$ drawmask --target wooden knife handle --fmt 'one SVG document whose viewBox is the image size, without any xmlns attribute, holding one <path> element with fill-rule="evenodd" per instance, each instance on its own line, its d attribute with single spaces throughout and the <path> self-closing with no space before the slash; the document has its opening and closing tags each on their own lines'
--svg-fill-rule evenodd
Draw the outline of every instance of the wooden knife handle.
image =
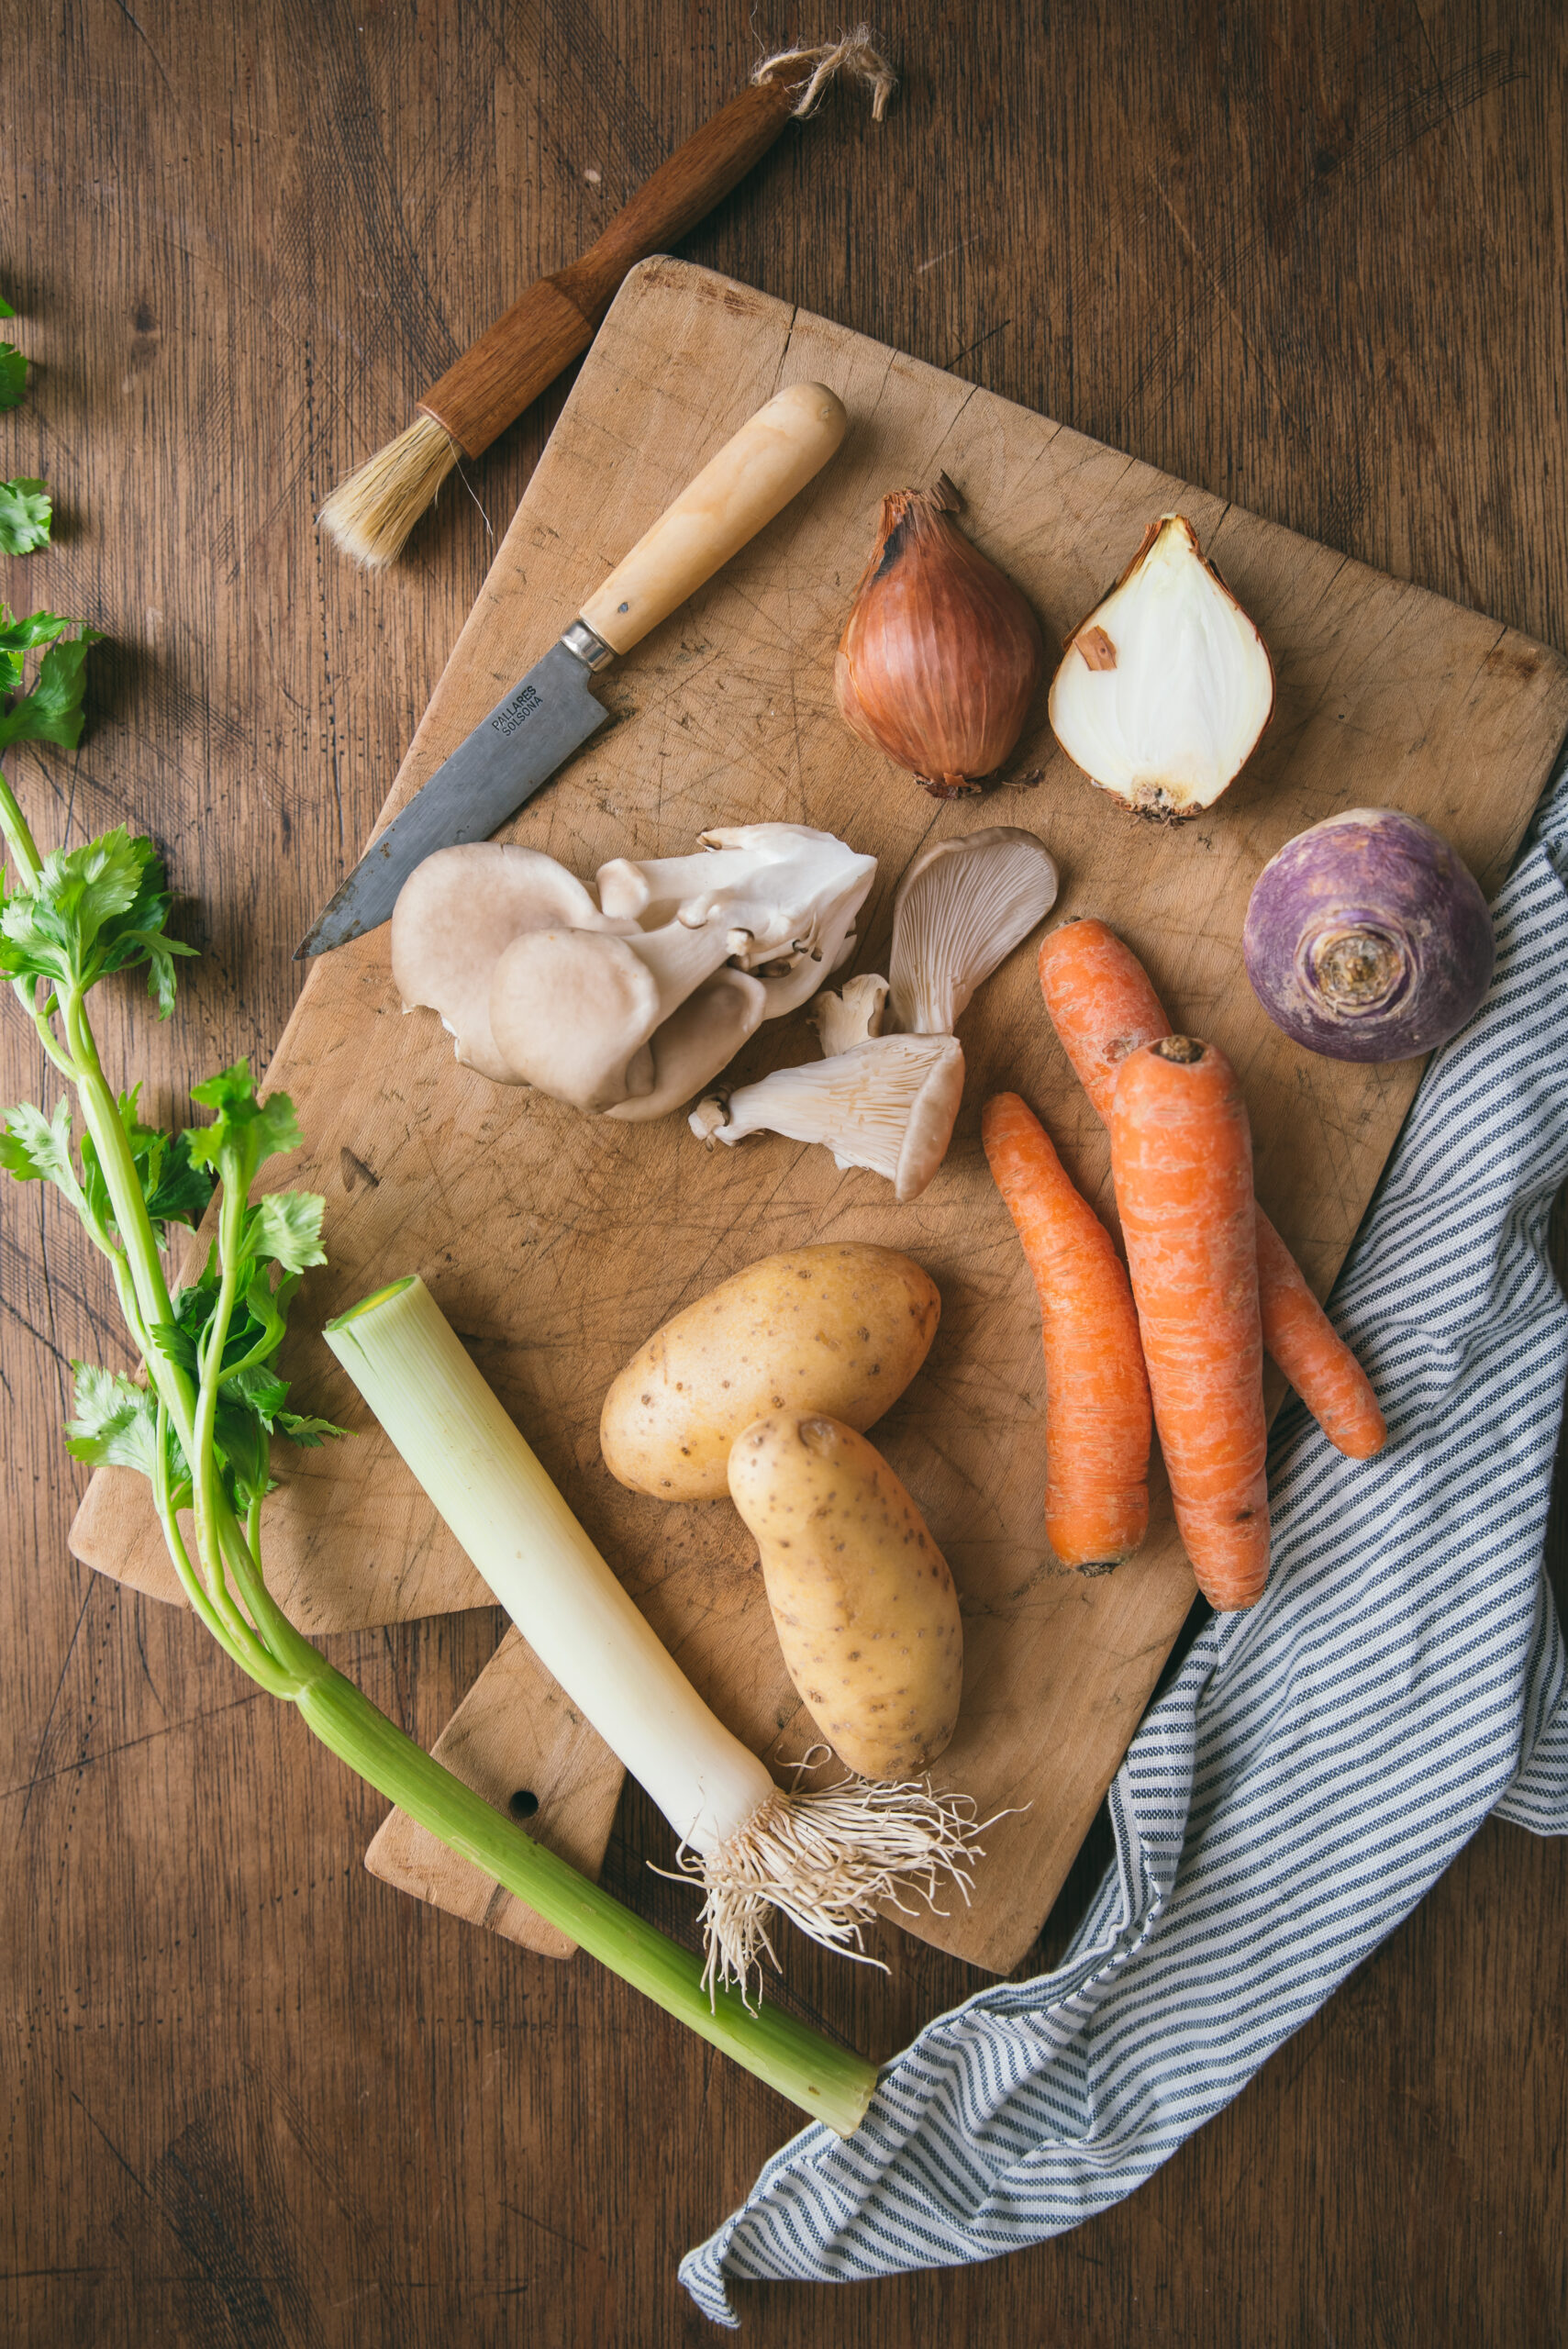
<svg viewBox="0 0 1568 2349">
<path fill-rule="evenodd" d="M 743 425 L 651 527 L 581 609 L 581 619 L 616 653 L 628 651 L 772 519 L 818 471 L 841 443 L 849 421 L 841 403 L 828 388 L 817 384 L 796 384 L 780 392 Z"/>
<path fill-rule="evenodd" d="M 534 284 L 454 364 L 418 402 L 419 409 L 441 425 L 470 458 L 477 457 L 585 348 L 624 278 L 636 262 L 674 243 L 726 195 L 781 135 L 810 70 L 806 63 L 795 73 L 749 86 L 690 137 L 615 216 L 592 248 L 575 262 Z"/>
</svg>

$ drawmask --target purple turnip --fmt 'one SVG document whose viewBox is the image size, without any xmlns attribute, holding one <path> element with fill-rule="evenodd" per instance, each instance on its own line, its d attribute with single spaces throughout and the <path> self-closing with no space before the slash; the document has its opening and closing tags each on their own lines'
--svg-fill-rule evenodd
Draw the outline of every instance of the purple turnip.
<svg viewBox="0 0 1568 2349">
<path fill-rule="evenodd" d="M 1244 923 L 1243 952 L 1249 980 L 1270 1018 L 1292 1040 L 1325 1056 L 1360 1062 L 1391 1062 L 1424 1053 L 1453 1036 L 1471 1019 L 1487 991 L 1496 955 L 1491 917 L 1479 886 L 1451 844 L 1425 822 L 1396 809 L 1348 809 L 1291 840 L 1264 868 L 1252 890 Z"/>
</svg>

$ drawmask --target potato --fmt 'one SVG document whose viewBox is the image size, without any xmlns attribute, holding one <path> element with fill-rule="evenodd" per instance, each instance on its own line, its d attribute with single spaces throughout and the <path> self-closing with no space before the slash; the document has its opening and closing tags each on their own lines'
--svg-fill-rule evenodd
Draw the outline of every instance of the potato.
<svg viewBox="0 0 1568 2349">
<path fill-rule="evenodd" d="M 934 1284 L 915 1262 L 896 1252 L 866 1243 L 809 1246 L 758 1261 L 675 1316 L 647 1341 L 613 1382 L 604 1402 L 599 1436 L 605 1463 L 619 1482 L 668 1501 L 721 1497 L 728 1491 L 727 1464 L 733 1440 L 760 1415 L 770 1410 L 822 1411 L 863 1431 L 900 1397 L 925 1359 L 937 1330 L 941 1303 Z"/>
<path fill-rule="evenodd" d="M 962 1630 L 957 1595 L 947 1565 L 899 1479 L 863 1436 L 834 1418 L 787 1412 L 760 1419 L 740 1434 L 729 1457 L 728 1482 L 736 1506 L 758 1542 L 769 1600 L 789 1675 L 825 1736 L 848 1767 L 873 1779 L 906 1779 L 920 1772 L 948 1746 L 956 1724 L 962 1683 Z"/>
</svg>

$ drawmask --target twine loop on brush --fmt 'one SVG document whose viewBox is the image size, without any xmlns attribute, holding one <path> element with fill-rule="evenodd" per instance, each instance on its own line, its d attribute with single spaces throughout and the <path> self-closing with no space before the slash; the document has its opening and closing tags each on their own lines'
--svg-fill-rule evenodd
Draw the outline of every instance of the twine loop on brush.
<svg viewBox="0 0 1568 2349">
<path fill-rule="evenodd" d="M 815 113 L 830 82 L 841 72 L 864 83 L 871 92 L 873 119 L 881 122 L 898 79 L 887 57 L 877 45 L 871 26 L 862 23 L 840 37 L 838 41 L 813 48 L 795 48 L 773 53 L 758 65 L 751 77 L 754 83 L 763 83 L 780 77 L 791 68 L 810 67 L 810 73 L 792 111 L 795 118 L 805 118 Z"/>
</svg>

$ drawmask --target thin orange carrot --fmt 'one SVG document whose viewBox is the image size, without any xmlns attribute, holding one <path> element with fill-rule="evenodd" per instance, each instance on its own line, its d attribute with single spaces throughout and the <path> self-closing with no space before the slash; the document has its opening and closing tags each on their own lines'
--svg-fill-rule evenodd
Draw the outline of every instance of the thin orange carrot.
<svg viewBox="0 0 1568 2349">
<path fill-rule="evenodd" d="M 1386 1441 L 1386 1422 L 1365 1371 L 1336 1331 L 1283 1239 L 1261 1208 L 1256 1210 L 1260 1303 L 1265 1348 L 1307 1405 L 1330 1442 L 1346 1456 L 1362 1461 L 1374 1455 Z"/>
<path fill-rule="evenodd" d="M 1070 1060 L 1100 1118 L 1108 1123 L 1119 1065 L 1130 1052 L 1172 1033 L 1170 1022 L 1141 963 L 1121 940 L 1098 919 L 1082 918 L 1062 924 L 1046 937 L 1040 950 L 1039 971 L 1044 1002 Z M 1386 1439 L 1386 1425 L 1364 1370 L 1338 1335 L 1274 1226 L 1257 1209 L 1260 1307 L 1265 1348 L 1337 1448 L 1356 1460 L 1373 1456 Z"/>
<path fill-rule="evenodd" d="M 1173 1032 L 1142 963 L 1105 923 L 1088 917 L 1063 922 L 1043 939 L 1039 954 L 1039 976 L 1046 1008 L 1070 1061 L 1100 1119 L 1109 1126 L 1120 1063 L 1132 1052 Z"/>
<path fill-rule="evenodd" d="M 1234 1073 L 1218 1047 L 1177 1035 L 1139 1048 L 1122 1061 L 1111 1116 L 1112 1169 L 1154 1409 L 1183 1541 L 1203 1592 L 1218 1609 L 1253 1605 L 1266 1582 L 1270 1544 L 1251 1132 Z"/>
<path fill-rule="evenodd" d="M 1068 1177 L 1046 1132 L 1018 1095 L 1002 1093 L 984 1103 L 981 1131 L 989 1165 L 1019 1233 L 1040 1301 L 1046 1374 L 1046 1530 L 1051 1547 L 1062 1563 L 1090 1575 L 1107 1572 L 1134 1554 L 1147 1531 L 1151 1404 L 1131 1290 L 1109 1233 Z"/>
</svg>

